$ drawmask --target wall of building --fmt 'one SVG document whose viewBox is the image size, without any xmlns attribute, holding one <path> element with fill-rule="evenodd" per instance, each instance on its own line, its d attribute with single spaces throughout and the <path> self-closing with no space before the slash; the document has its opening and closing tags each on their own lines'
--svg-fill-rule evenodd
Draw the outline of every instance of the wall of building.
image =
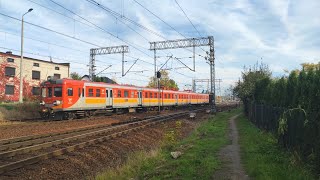
<svg viewBox="0 0 320 180">
<path fill-rule="evenodd" d="M 25 57 L 24 56 L 23 63 L 23 80 L 24 88 L 23 93 L 25 99 L 33 99 L 38 97 L 33 95 L 37 93 L 35 92 L 40 85 L 40 83 L 46 80 L 48 76 L 60 76 L 60 78 L 69 78 L 69 63 L 55 63 L 47 61 Z M 7 53 L 0 52 L 0 101 L 18 101 L 19 99 L 20 73 L 20 56 Z M 6 67 L 10 67 L 15 68 L 15 73 L 11 76 L 6 75 Z M 14 90 L 13 94 L 9 94 L 12 88 L 13 85 Z M 14 62 L 8 62 L 8 57 L 12 61 Z"/>
</svg>

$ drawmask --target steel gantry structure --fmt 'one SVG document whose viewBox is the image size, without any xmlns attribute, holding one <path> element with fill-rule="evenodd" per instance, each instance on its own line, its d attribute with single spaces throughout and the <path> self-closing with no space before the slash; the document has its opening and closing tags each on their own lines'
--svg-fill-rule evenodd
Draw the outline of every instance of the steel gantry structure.
<svg viewBox="0 0 320 180">
<path fill-rule="evenodd" d="M 209 50 L 208 54 L 209 58 L 208 58 L 210 66 L 210 85 L 211 103 L 215 105 L 215 65 L 214 44 L 214 40 L 213 36 L 207 36 L 209 37 L 191 38 L 182 39 L 174 40 L 168 40 L 164 41 L 150 42 L 150 50 L 154 50 L 154 63 L 155 79 L 157 75 L 156 62 L 156 50 L 174 49 L 179 48 L 184 48 L 193 47 L 193 67 L 192 71 L 195 71 L 195 47 L 205 46 L 209 46 Z"/>
<path fill-rule="evenodd" d="M 90 49 L 90 56 L 89 71 L 89 75 L 91 80 L 94 78 L 95 74 L 95 60 L 96 62 L 95 57 L 97 55 L 113 54 L 122 53 L 122 76 L 124 76 L 124 53 L 128 53 L 129 51 L 129 47 L 126 45 L 122 45 L 120 46 L 105 47 L 99 48 L 94 48 Z"/>
</svg>

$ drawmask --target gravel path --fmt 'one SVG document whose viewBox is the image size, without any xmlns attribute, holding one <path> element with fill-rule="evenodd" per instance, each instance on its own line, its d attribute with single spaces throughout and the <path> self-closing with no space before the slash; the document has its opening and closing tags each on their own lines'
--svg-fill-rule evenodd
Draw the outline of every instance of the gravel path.
<svg viewBox="0 0 320 180">
<path fill-rule="evenodd" d="M 230 139 L 232 143 L 222 148 L 219 152 L 219 157 L 222 162 L 223 162 L 223 166 L 221 169 L 217 170 L 213 176 L 213 179 L 224 179 L 241 180 L 245 180 L 249 179 L 248 175 L 246 175 L 246 174 L 241 163 L 240 152 L 240 147 L 238 143 L 239 136 L 238 133 L 235 120 L 236 119 L 238 115 L 234 116 L 229 119 L 229 139 Z"/>
</svg>

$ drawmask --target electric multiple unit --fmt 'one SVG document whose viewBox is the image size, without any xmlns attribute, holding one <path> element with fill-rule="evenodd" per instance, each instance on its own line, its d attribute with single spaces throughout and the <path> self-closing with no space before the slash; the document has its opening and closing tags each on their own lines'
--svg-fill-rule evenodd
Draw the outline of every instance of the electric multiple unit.
<svg viewBox="0 0 320 180">
<path fill-rule="evenodd" d="M 169 90 L 161 90 L 150 88 L 131 86 L 94 82 L 66 79 L 59 79 L 55 80 L 49 80 L 41 84 L 41 115 L 44 117 L 54 117 L 58 119 L 72 119 L 78 117 L 92 115 L 95 111 L 102 110 L 117 112 L 118 111 L 129 111 L 129 109 L 141 110 L 148 109 L 154 109 L 160 105 L 162 108 L 182 106 L 190 105 L 205 104 L 209 104 L 209 95 L 190 92 L 185 92 Z"/>
</svg>

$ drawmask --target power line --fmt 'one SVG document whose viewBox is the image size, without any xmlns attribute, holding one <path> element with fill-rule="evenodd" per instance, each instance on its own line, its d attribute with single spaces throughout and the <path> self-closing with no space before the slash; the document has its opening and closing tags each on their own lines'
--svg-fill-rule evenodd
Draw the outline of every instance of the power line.
<svg viewBox="0 0 320 180">
<path fill-rule="evenodd" d="M 25 51 L 24 52 L 24 53 L 34 55 L 43 57 L 52 58 L 59 60 L 70 62 L 73 62 L 79 64 L 86 65 L 88 64 L 80 63 L 79 61 L 73 60 L 75 61 L 64 59 L 65 58 L 56 57 L 48 55 L 44 55 L 42 54 L 36 53 Z M 4 47 L 0 47 L 0 48 L 12 51 L 20 52 L 20 50 L 9 48 Z"/>
<path fill-rule="evenodd" d="M 178 0 L 175 0 L 176 4 L 178 5 L 180 9 L 186 17 L 196 31 L 198 32 L 199 36 L 201 36 L 201 34 L 200 33 L 194 25 L 185 12 L 177 1 Z"/>
<path fill-rule="evenodd" d="M 61 32 L 56 31 L 49 28 L 48 28 L 38 25 L 25 21 L 24 22 L 24 23 L 40 28 L 48 31 L 53 32 L 55 33 L 69 38 L 72 39 L 88 44 L 92 45 L 96 47 L 101 47 L 101 46 L 87 41 L 74 37 L 71 36 L 63 33 Z M 13 19 L 17 21 L 20 21 L 21 23 L 21 20 L 17 18 L 4 14 L 0 12 L 0 15 Z"/>
<path fill-rule="evenodd" d="M 36 2 L 32 0 L 26 0 L 33 3 L 43 8 L 47 9 L 60 15 L 68 18 L 74 21 L 76 21 L 82 24 L 86 25 L 90 27 L 94 27 L 90 25 L 78 20 L 68 16 L 64 14 L 53 9 L 47 7 Z"/>
<path fill-rule="evenodd" d="M 80 50 L 69 47 L 64 46 L 49 42 L 37 39 L 35 39 L 30 37 L 24 36 L 24 38 L 29 39 L 35 41 L 36 41 L 47 44 L 63 48 L 72 50 L 84 53 L 88 54 L 86 53 L 89 53 L 81 50 Z M 21 35 L 16 34 L 0 30 L 0 32 L 14 36 L 20 37 Z"/>
<path fill-rule="evenodd" d="M 104 10 L 113 15 L 119 17 L 117 18 L 121 18 L 137 26 L 153 34 L 164 39 L 166 39 L 165 37 L 158 33 L 138 23 L 137 22 L 130 19 L 125 16 L 118 13 L 110 9 L 99 3 L 94 0 L 85 0 L 88 2 Z"/>
<path fill-rule="evenodd" d="M 108 34 L 124 42 L 129 45 L 130 45 L 135 49 L 148 56 L 151 57 L 150 55 L 146 53 L 139 49 L 140 48 L 134 47 L 137 45 L 132 45 L 135 43 L 132 43 L 121 38 L 120 38 L 112 33 L 97 25 L 93 23 L 85 18 L 81 16 L 69 9 L 60 4 L 55 2 L 56 1 L 51 0 L 50 1 L 66 10 L 67 11 L 75 15 L 81 19 L 85 21 L 99 29 Z"/>
<path fill-rule="evenodd" d="M 187 38 L 187 37 L 183 35 L 183 34 L 178 31 L 173 27 L 162 19 L 157 15 L 147 8 L 140 3 L 136 0 L 133 1 L 135 2 L 150 13 L 156 17 L 160 20 L 165 24 L 175 31 L 182 36 L 182 37 Z"/>
</svg>

